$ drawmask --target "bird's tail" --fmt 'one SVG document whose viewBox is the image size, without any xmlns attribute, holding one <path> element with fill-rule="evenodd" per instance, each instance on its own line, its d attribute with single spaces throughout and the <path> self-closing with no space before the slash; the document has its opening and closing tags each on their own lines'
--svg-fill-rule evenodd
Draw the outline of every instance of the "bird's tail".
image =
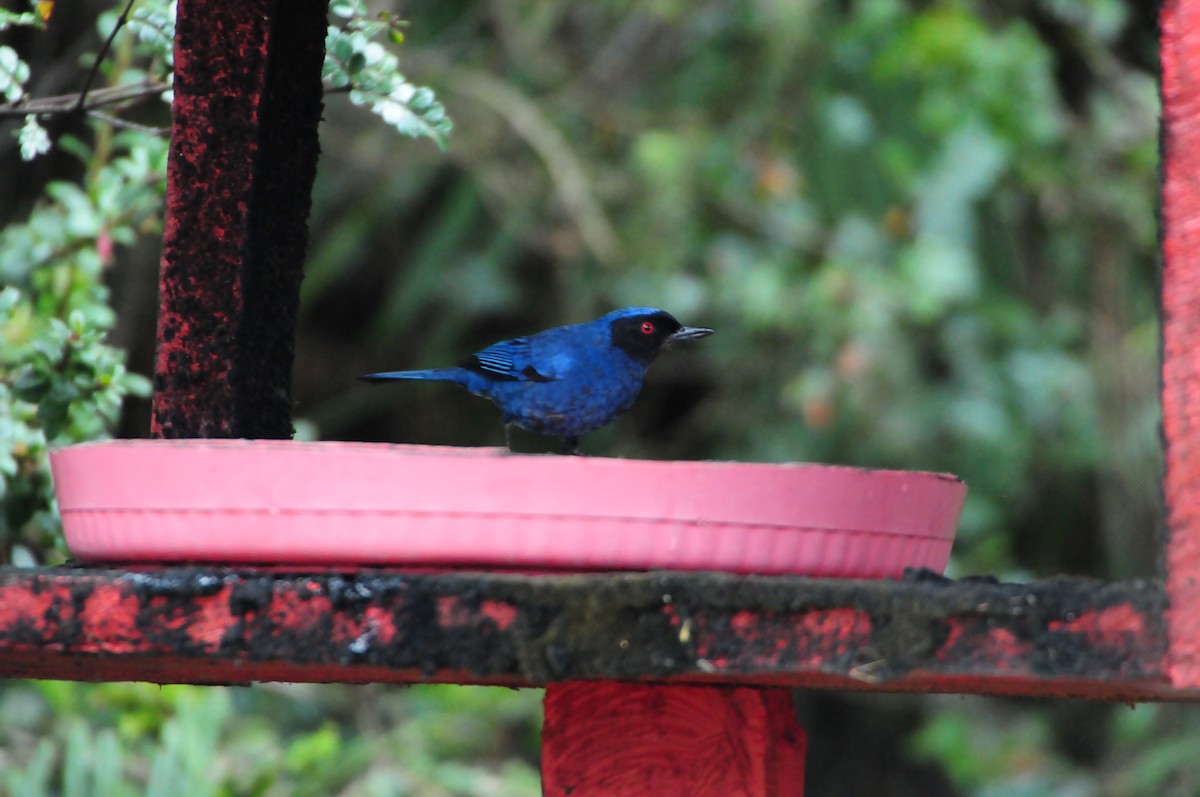
<svg viewBox="0 0 1200 797">
<path fill-rule="evenodd" d="M 362 375 L 358 378 L 363 381 L 372 382 L 379 382 L 395 380 L 418 380 L 452 382 L 460 384 L 466 384 L 467 373 L 463 368 L 451 367 L 434 369 L 403 371 L 381 372 Z"/>
</svg>

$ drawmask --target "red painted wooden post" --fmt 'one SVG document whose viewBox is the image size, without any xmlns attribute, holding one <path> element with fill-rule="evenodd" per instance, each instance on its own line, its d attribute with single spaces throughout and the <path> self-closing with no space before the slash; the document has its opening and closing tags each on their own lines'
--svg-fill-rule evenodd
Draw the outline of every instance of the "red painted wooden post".
<svg viewBox="0 0 1200 797">
<path fill-rule="evenodd" d="M 152 428 L 157 437 L 290 437 L 293 342 L 311 191 L 318 153 L 317 128 L 323 106 L 321 76 L 325 30 L 326 0 L 297 0 L 285 4 L 268 0 L 180 0 L 177 11 L 172 146 L 170 151 Z"/>
<path fill-rule="evenodd" d="M 1163 116 L 1163 184 L 1162 188 L 1163 260 L 1162 299 L 1163 325 L 1163 426 L 1166 461 L 1165 494 L 1169 535 L 1165 553 L 1168 627 L 1170 638 L 1168 669 L 1176 686 L 1200 687 L 1200 4 L 1191 0 L 1165 0 L 1161 14 L 1161 41 Z"/>
<path fill-rule="evenodd" d="M 671 795 L 694 797 L 802 797 L 806 737 L 796 720 L 791 695 L 787 690 L 694 686 L 665 686 L 611 682 L 581 682 L 549 685 L 546 690 L 542 767 L 544 797 L 661 797 Z"/>
</svg>

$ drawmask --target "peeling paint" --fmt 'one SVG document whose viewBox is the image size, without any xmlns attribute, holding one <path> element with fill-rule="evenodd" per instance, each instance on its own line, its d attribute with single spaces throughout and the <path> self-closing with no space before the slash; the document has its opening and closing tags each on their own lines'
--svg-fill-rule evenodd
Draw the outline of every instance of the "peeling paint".
<svg viewBox="0 0 1200 797">
<path fill-rule="evenodd" d="M 1089 695 L 1109 699 L 1158 699 L 1171 696 L 1162 664 L 1165 651 L 1162 586 L 1149 582 L 1104 583 L 1059 578 L 1027 585 L 941 579 L 918 573 L 900 583 L 671 573 L 521 576 L 458 573 L 404 574 L 368 569 L 355 573 L 295 574 L 201 568 L 174 568 L 140 573 L 82 569 L 0 570 L 0 676 L 151 680 L 169 674 L 171 681 L 336 680 L 440 681 L 534 685 L 578 679 L 631 679 L 670 682 L 717 682 L 871 689 Z"/>
</svg>

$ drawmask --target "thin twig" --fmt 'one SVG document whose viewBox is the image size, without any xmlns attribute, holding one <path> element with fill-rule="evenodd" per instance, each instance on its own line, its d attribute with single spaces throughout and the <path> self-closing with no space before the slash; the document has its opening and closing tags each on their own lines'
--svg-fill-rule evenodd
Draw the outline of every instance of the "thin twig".
<svg viewBox="0 0 1200 797">
<path fill-rule="evenodd" d="M 172 84 L 165 82 L 152 82 L 102 88 L 90 92 L 87 100 L 81 110 L 78 106 L 78 94 L 53 96 L 30 101 L 24 99 L 10 103 L 0 104 L 0 118 L 33 115 L 58 115 L 82 111 L 89 112 L 99 108 L 139 100 L 171 90 Z"/>
<path fill-rule="evenodd" d="M 76 114 L 85 111 L 87 96 L 101 64 L 119 31 L 126 23 L 135 0 L 128 0 L 113 29 L 97 54 L 74 107 Z"/>
<path fill-rule="evenodd" d="M 164 135 L 170 132 L 170 128 L 164 127 L 156 127 L 144 125 L 126 120 L 121 118 L 101 111 L 91 110 L 87 114 L 93 118 L 98 119 L 111 125 L 118 128 L 131 130 L 151 135 L 158 136 Z"/>
<path fill-rule="evenodd" d="M 588 177 L 583 164 L 561 132 L 535 102 L 512 85 L 482 72 L 463 71 L 452 74 L 452 86 L 455 90 L 480 102 L 504 118 L 515 133 L 523 139 L 543 162 L 567 213 L 575 223 L 583 242 L 601 264 L 612 266 L 621 261 L 622 248 L 618 237 L 593 189 L 594 182 Z"/>
<path fill-rule="evenodd" d="M 0 119 L 34 115 L 43 117 L 72 114 L 81 112 L 117 124 L 117 117 L 95 113 L 98 109 L 111 106 L 128 104 L 169 91 L 174 87 L 171 82 L 144 82 L 140 83 L 102 88 L 78 94 L 59 95 L 31 100 L 24 98 L 8 103 L 0 103 Z M 326 84 L 324 89 L 327 94 L 348 93 L 358 87 L 353 84 L 334 86 Z M 134 123 L 122 123 L 130 129 L 144 129 Z M 79 99 L 86 93 L 87 99 L 83 105 L 79 106 Z M 163 131 L 159 128 L 143 128 L 148 131 Z"/>
</svg>

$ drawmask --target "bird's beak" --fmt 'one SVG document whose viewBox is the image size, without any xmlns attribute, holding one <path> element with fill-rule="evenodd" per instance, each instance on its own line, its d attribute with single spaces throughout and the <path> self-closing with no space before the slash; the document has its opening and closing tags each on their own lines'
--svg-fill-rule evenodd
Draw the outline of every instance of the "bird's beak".
<svg viewBox="0 0 1200 797">
<path fill-rule="evenodd" d="M 673 333 L 667 340 L 667 344 L 672 344 L 682 341 L 693 340 L 705 337 L 714 333 L 714 329 L 698 327 L 686 327 L 686 326 Z"/>
</svg>

